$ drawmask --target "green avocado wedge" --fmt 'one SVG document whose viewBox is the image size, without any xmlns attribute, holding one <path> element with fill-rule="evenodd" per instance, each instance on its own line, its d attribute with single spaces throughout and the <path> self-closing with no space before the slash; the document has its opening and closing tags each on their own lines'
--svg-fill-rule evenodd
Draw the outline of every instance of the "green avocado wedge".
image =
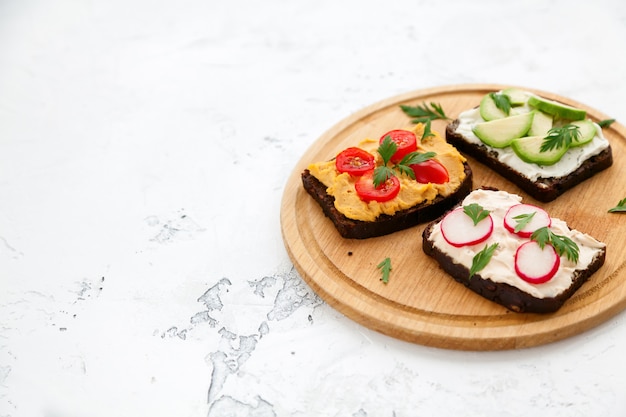
<svg viewBox="0 0 626 417">
<path fill-rule="evenodd" d="M 532 107 L 561 119 L 576 121 L 585 119 L 586 115 L 586 111 L 569 106 L 558 102 L 533 95 L 529 97 L 528 104 Z"/>
<path fill-rule="evenodd" d="M 548 131 L 553 127 L 553 117 L 546 113 L 540 111 L 536 111 L 530 128 L 528 132 L 527 131 L 527 136 L 532 136 L 547 135 Z"/>
<path fill-rule="evenodd" d="M 525 111 L 519 108 L 527 103 L 528 93 L 516 88 L 509 88 L 499 92 L 495 92 L 487 94 L 481 99 L 479 110 L 481 116 L 483 120 L 488 121 L 495 120 L 519 114 Z M 497 105 L 495 98 L 500 98 L 505 99 L 508 103 L 508 108 L 505 110 Z"/>
<path fill-rule="evenodd" d="M 475 135 L 484 143 L 495 148 L 504 148 L 510 145 L 512 140 L 520 138 L 526 134 L 530 128 L 535 112 L 531 112 L 480 123 L 476 124 L 472 130 Z"/>
<path fill-rule="evenodd" d="M 571 123 L 579 128 L 580 135 L 578 139 L 573 141 L 570 146 L 575 147 L 583 146 L 592 141 L 597 133 L 596 125 L 592 122 L 587 119 L 586 120 L 576 121 Z"/>
<path fill-rule="evenodd" d="M 544 134 L 539 136 L 529 136 L 512 140 L 511 147 L 515 153 L 519 156 L 519 158 L 528 163 L 533 163 L 544 166 L 548 166 L 557 163 L 568 150 L 567 146 L 556 148 L 546 151 L 541 152 L 541 147 L 544 140 Z"/>
<path fill-rule="evenodd" d="M 497 107 L 495 102 L 491 95 L 492 94 L 486 94 L 482 99 L 480 103 L 479 110 L 481 116 L 483 120 L 488 121 L 500 119 L 504 118 L 508 116 L 504 111 Z"/>
<path fill-rule="evenodd" d="M 512 106 L 521 106 L 526 104 L 528 98 L 528 94 L 522 90 L 514 87 L 510 87 L 502 90 L 502 94 L 507 95 L 509 99 Z"/>
</svg>

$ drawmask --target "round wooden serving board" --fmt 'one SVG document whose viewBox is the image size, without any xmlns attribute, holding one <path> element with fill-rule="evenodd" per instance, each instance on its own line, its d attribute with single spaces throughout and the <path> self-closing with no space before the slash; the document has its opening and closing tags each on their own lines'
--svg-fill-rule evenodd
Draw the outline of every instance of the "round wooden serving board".
<svg viewBox="0 0 626 417">
<path fill-rule="evenodd" d="M 509 86 L 482 84 L 449 86 L 416 91 L 387 99 L 366 108 L 338 123 L 319 138 L 297 164 L 285 187 L 281 209 L 281 226 L 285 246 L 297 270 L 309 285 L 329 304 L 350 318 L 372 329 L 396 338 L 429 346 L 465 350 L 500 350 L 535 346 L 562 339 L 586 330 L 608 319 L 626 307 L 626 214 L 606 213 L 626 196 L 626 129 L 617 122 L 602 130 L 613 148 L 614 165 L 549 203 L 537 202 L 512 184 L 472 159 L 468 158 L 474 174 L 474 187 L 491 186 L 523 196 L 524 201 L 542 206 L 554 217 L 565 220 L 571 228 L 580 230 L 608 244 L 605 265 L 556 313 L 545 315 L 515 313 L 485 299 L 456 282 L 439 268 L 437 263 L 423 253 L 421 236 L 425 224 L 386 236 L 363 240 L 343 239 L 314 200 L 303 189 L 300 176 L 309 163 L 331 159 L 344 148 L 355 145 L 366 137 L 378 138 L 389 129 L 411 127 L 410 119 L 400 110 L 399 104 L 415 105 L 434 102 L 440 104 L 449 117 L 456 118 L 460 112 L 478 105 L 483 95 Z M 610 117 L 580 103 L 551 93 L 520 87 L 554 100 L 587 110 L 589 118 L 599 122 Z M 389 284 L 383 284 L 377 264 L 389 256 L 393 264 Z M 444 136 L 446 121 L 436 120 L 431 127 Z"/>
</svg>

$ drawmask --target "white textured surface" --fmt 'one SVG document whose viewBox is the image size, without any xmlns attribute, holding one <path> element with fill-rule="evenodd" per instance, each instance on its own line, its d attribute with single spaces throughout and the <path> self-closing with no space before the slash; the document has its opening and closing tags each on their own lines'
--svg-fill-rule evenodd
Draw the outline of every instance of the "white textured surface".
<svg viewBox="0 0 626 417">
<path fill-rule="evenodd" d="M 81 1 L 7 0 L 0 3 L 0 417 L 187 416 L 510 416 L 527 415 L 620 417 L 626 415 L 626 361 L 626 321 L 624 313 L 581 335 L 543 347 L 507 352 L 459 352 L 428 348 L 391 339 L 357 325 L 323 303 L 293 271 L 280 236 L 279 207 L 286 178 L 298 158 L 331 125 L 363 107 L 396 94 L 439 85 L 481 82 L 522 85 L 565 95 L 623 121 L 626 117 L 626 8 L 622 0 L 501 2 L 497 1 L 289 1 L 285 0 Z"/>
</svg>

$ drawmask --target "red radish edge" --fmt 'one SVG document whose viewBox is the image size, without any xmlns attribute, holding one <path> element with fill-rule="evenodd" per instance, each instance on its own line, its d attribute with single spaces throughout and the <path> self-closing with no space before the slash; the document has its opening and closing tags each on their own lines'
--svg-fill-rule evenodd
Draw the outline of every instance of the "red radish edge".
<svg viewBox="0 0 626 417">
<path fill-rule="evenodd" d="M 504 226 L 508 231 L 521 237 L 527 238 L 531 236 L 534 231 L 542 227 L 549 227 L 551 224 L 551 218 L 545 210 L 537 206 L 529 204 L 517 204 L 510 207 L 504 217 Z M 533 212 L 536 213 L 531 221 L 526 225 L 525 229 L 515 233 L 516 221 L 512 218 L 522 214 L 529 214 Z"/>
<path fill-rule="evenodd" d="M 539 284 L 547 282 L 555 275 L 559 268 L 560 264 L 560 258 L 552 245 L 545 245 L 542 250 L 538 243 L 534 241 L 528 241 L 518 247 L 515 256 L 515 270 L 518 276 L 525 281 L 534 284 Z"/>
<path fill-rule="evenodd" d="M 493 221 L 491 215 L 483 219 L 475 226 L 473 220 L 464 212 L 462 206 L 448 213 L 442 220 L 440 225 L 443 238 L 452 246 L 458 247 L 474 245 L 485 241 L 491 234 L 493 230 Z"/>
</svg>

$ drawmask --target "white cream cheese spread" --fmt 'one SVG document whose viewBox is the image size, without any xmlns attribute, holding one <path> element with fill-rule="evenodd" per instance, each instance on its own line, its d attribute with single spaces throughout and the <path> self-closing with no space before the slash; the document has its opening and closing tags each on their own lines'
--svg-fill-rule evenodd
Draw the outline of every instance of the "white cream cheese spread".
<svg viewBox="0 0 626 417">
<path fill-rule="evenodd" d="M 520 196 L 502 191 L 480 190 L 475 190 L 464 199 L 462 205 L 468 205 L 474 203 L 480 204 L 483 208 L 490 211 L 494 223 L 493 232 L 487 240 L 478 244 L 464 247 L 455 247 L 446 242 L 441 233 L 440 222 L 435 225 L 429 238 L 434 247 L 451 257 L 455 262 L 464 266 L 469 270 L 474 256 L 487 245 L 498 243 L 498 247 L 495 251 L 489 263 L 479 273 L 483 278 L 487 278 L 497 283 L 504 283 L 514 286 L 536 298 L 547 298 L 557 296 L 572 285 L 572 276 L 575 270 L 585 270 L 605 245 L 585 233 L 570 229 L 564 221 L 552 217 L 551 230 L 556 234 L 569 237 L 579 246 L 579 258 L 577 263 L 572 262 L 562 255 L 559 270 L 553 278 L 543 284 L 531 284 L 518 277 L 515 271 L 514 260 L 516 250 L 522 243 L 527 242 L 529 238 L 522 238 L 508 231 L 503 225 L 504 217 L 509 207 L 518 204 L 522 201 Z"/>
<path fill-rule="evenodd" d="M 545 166 L 525 162 L 515 153 L 511 147 L 501 148 L 493 148 L 483 143 L 472 131 L 476 124 L 484 122 L 480 114 L 479 108 L 475 108 L 463 112 L 458 116 L 459 124 L 455 132 L 461 135 L 469 142 L 474 144 L 486 146 L 497 155 L 497 159 L 501 162 L 509 166 L 532 181 L 542 178 L 548 178 L 566 176 L 582 165 L 584 161 L 608 148 L 609 144 L 608 140 L 603 136 L 601 128 L 596 124 L 596 135 L 590 143 L 580 147 L 570 148 L 560 160 L 553 165 Z M 532 111 L 532 109 L 527 105 L 514 108 L 514 114 Z"/>
</svg>

